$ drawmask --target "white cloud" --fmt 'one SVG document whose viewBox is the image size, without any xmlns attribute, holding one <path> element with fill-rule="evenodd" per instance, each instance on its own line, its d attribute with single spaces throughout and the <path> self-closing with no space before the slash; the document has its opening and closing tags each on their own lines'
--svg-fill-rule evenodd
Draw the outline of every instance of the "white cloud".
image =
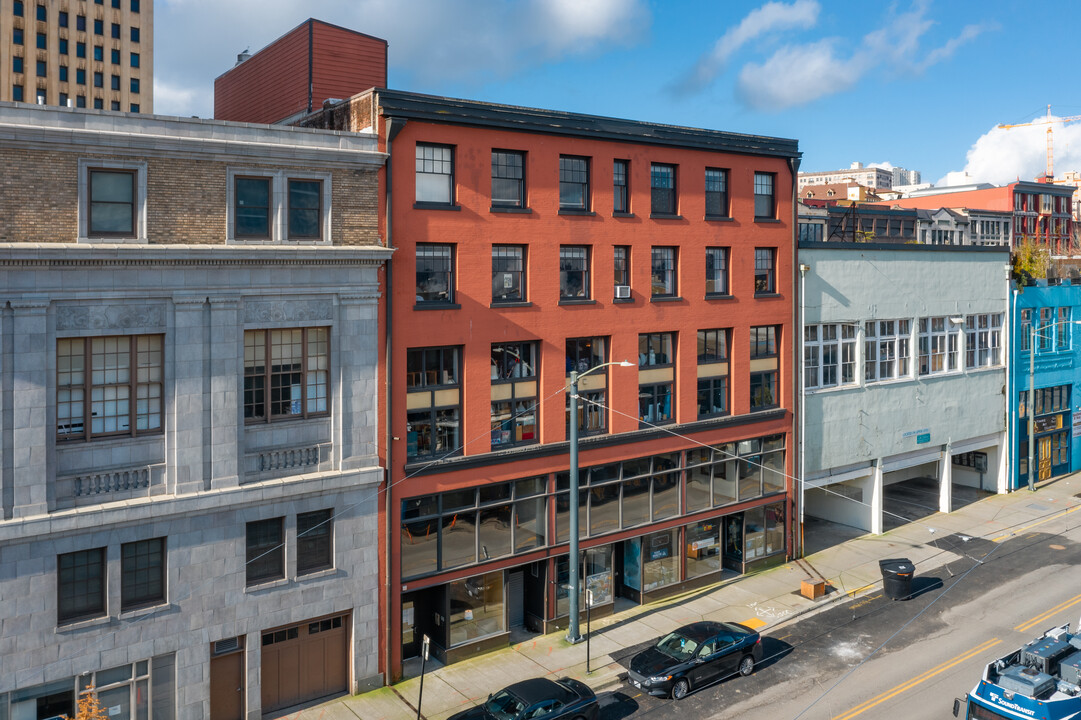
<svg viewBox="0 0 1081 720">
<path fill-rule="evenodd" d="M 869 163 L 866 167 L 873 168 L 878 168 L 888 170 L 892 170 L 896 168 L 892 163 L 886 161 L 884 162 Z"/>
<path fill-rule="evenodd" d="M 183 87 L 165 82 L 159 77 L 154 78 L 154 113 L 161 115 L 173 115 L 180 116 L 198 114 L 209 116 L 208 112 L 204 111 L 200 113 L 195 110 L 202 106 L 199 96 L 202 89 L 196 87 Z"/>
<path fill-rule="evenodd" d="M 969 176 L 961 182 L 987 182 L 1001 185 L 1018 179 L 1031 180 L 1046 173 L 1048 124 L 1006 128 L 996 126 L 980 137 L 968 151 L 963 172 Z M 1064 124 L 1057 122 L 1050 124 L 1052 130 L 1054 171 L 1058 175 L 1070 170 L 1081 170 L 1081 124 Z M 960 174 L 951 173 L 936 183 L 940 185 L 963 178 Z"/>
<path fill-rule="evenodd" d="M 969 25 L 940 46 L 927 49 L 920 45 L 935 22 L 926 17 L 927 2 L 917 2 L 911 11 L 898 14 L 891 13 L 882 27 L 867 34 L 846 58 L 836 54 L 835 48 L 849 46 L 849 42 L 834 38 L 804 44 L 783 46 L 763 63 L 749 62 L 742 68 L 737 81 L 737 94 L 748 106 L 762 110 L 780 110 L 809 103 L 819 98 L 845 91 L 871 72 L 881 69 L 899 76 L 922 72 L 933 65 L 951 57 L 959 48 L 993 26 Z"/>
<path fill-rule="evenodd" d="M 717 76 L 723 73 L 731 56 L 747 43 L 765 34 L 796 28 L 808 29 L 816 24 L 820 8 L 817 0 L 796 0 L 792 3 L 769 2 L 751 12 L 737 25 L 727 30 L 716 42 L 712 49 L 700 57 L 694 68 L 673 87 L 677 94 L 685 94 L 700 91 L 713 82 Z"/>
<path fill-rule="evenodd" d="M 246 47 L 255 52 L 311 17 L 388 40 L 391 83 L 399 87 L 437 86 L 453 83 L 478 83 L 493 77 L 502 78 L 564 57 L 597 52 L 609 46 L 635 44 L 648 30 L 651 20 L 646 0 L 530 0 L 523 2 L 500 0 L 310 0 L 302 5 L 294 0 L 160 0 L 155 9 L 155 73 L 164 89 L 164 105 L 155 98 L 155 110 L 210 116 L 213 103 L 213 79 L 233 66 L 237 54 Z"/>
</svg>

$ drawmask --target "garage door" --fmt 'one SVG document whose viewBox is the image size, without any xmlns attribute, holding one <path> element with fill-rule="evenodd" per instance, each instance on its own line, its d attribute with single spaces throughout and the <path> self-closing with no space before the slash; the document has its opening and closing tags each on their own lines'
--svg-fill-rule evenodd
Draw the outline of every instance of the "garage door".
<svg viewBox="0 0 1081 720">
<path fill-rule="evenodd" d="M 346 692 L 348 688 L 348 619 L 345 614 L 267 631 L 262 634 L 261 684 L 262 712 L 266 713 L 331 695 Z"/>
</svg>

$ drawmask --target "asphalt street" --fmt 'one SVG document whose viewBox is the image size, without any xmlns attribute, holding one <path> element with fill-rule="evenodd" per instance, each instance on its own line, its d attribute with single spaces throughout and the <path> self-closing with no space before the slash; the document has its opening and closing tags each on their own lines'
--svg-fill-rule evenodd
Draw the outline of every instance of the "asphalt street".
<svg viewBox="0 0 1081 720">
<path fill-rule="evenodd" d="M 766 658 L 750 678 L 734 677 L 696 691 L 680 702 L 650 697 L 629 685 L 601 694 L 602 720 L 678 717 L 682 720 L 712 718 L 846 720 L 857 718 L 950 718 L 954 697 L 961 697 L 976 684 L 986 664 L 1054 626 L 1069 622 L 1076 626 L 1081 609 L 1081 572 L 1081 530 L 1073 529 L 1058 534 L 1050 527 L 997 541 L 954 535 L 933 540 L 955 558 L 931 575 L 917 575 L 913 583 L 914 596 L 904 601 L 892 601 L 879 592 L 810 616 L 766 634 L 763 641 Z M 637 648 L 631 648 L 617 659 L 626 667 Z"/>
</svg>

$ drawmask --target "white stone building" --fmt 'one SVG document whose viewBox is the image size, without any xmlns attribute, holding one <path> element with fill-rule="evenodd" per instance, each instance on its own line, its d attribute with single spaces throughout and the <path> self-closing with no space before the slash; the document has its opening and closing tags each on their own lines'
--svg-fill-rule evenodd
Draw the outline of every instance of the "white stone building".
<svg viewBox="0 0 1081 720">
<path fill-rule="evenodd" d="M 315 697 L 380 685 L 378 627 L 378 514 L 383 476 L 376 456 L 378 272 L 391 252 L 377 243 L 375 177 L 385 158 L 368 135 L 0 104 L 0 358 L 0 719 L 37 720 L 73 712 L 78 693 L 93 684 L 111 720 L 248 719 Z"/>
</svg>

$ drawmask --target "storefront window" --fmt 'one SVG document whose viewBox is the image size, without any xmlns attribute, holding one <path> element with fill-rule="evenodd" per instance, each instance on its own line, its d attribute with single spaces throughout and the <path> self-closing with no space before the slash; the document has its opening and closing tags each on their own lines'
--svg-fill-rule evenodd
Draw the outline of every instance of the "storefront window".
<svg viewBox="0 0 1081 720">
<path fill-rule="evenodd" d="M 644 536 L 642 540 L 642 591 L 646 592 L 679 582 L 680 578 L 680 565 L 679 556 L 675 551 L 678 534 L 678 529 L 673 529 Z"/>
<path fill-rule="evenodd" d="M 46 684 L 10 692 L 10 717 L 14 719 L 52 717 L 63 715 L 74 717 L 76 708 L 76 696 L 94 690 L 111 720 L 173 720 L 175 703 L 175 657 L 171 655 L 163 655 Z M 8 695 L 0 694 L 4 706 L 0 710 L 0 717 L 8 718 Z"/>
<path fill-rule="evenodd" d="M 459 512 L 451 514 L 444 514 L 442 518 L 442 568 L 451 568 L 476 562 L 476 512 Z"/>
<path fill-rule="evenodd" d="M 762 494 L 768 494 L 785 491 L 785 470 L 784 437 L 779 435 L 765 438 L 763 445 L 762 464 Z"/>
<path fill-rule="evenodd" d="M 744 512 L 744 540 L 745 558 L 748 562 L 760 558 L 780 553 L 785 552 L 784 533 L 784 503 L 776 503 L 771 505 L 752 509 Z"/>
<path fill-rule="evenodd" d="M 511 553 L 511 523 L 512 507 L 510 503 L 482 508 L 479 515 L 478 536 L 480 555 L 482 561 L 506 555 Z"/>
<path fill-rule="evenodd" d="M 438 547 L 438 517 L 410 522 L 403 521 L 401 527 L 401 569 L 403 577 L 411 577 L 434 572 L 438 569 L 437 561 Z"/>
<path fill-rule="evenodd" d="M 679 515 L 679 472 L 652 477 L 652 513 L 654 521 Z"/>
<path fill-rule="evenodd" d="M 503 572 L 497 571 L 480 576 L 451 582 L 447 584 L 450 606 L 449 629 L 449 640 L 451 647 L 505 631 Z"/>
<path fill-rule="evenodd" d="M 649 498 L 650 482 L 648 477 L 640 477 L 623 482 L 623 527 L 631 527 L 649 522 Z"/>
<path fill-rule="evenodd" d="M 545 525 L 547 501 L 546 497 L 542 496 L 516 501 L 515 506 L 514 535 L 514 552 L 522 552 L 545 546 Z"/>
<path fill-rule="evenodd" d="M 612 569 L 612 545 L 608 545 L 589 549 L 581 552 L 582 563 L 579 576 L 581 592 L 579 602 L 580 612 L 585 610 L 586 597 L 585 590 L 591 590 L 593 594 L 593 607 L 612 602 L 613 598 L 612 587 L 613 578 Z M 556 559 L 556 576 L 557 580 L 556 599 L 556 616 L 566 616 L 569 612 L 569 577 L 568 556 L 564 555 Z"/>
<path fill-rule="evenodd" d="M 589 534 L 593 536 L 617 530 L 619 530 L 620 483 L 613 483 L 606 485 L 590 487 L 587 494 L 589 498 Z"/>
<path fill-rule="evenodd" d="M 737 498 L 736 491 L 736 481 L 735 460 L 720 460 L 713 465 L 713 506 L 718 507 L 735 502 Z"/>
<path fill-rule="evenodd" d="M 720 524 L 723 520 L 719 518 L 704 521 L 686 526 L 686 573 L 688 578 L 695 578 L 706 574 L 720 571 L 721 565 Z"/>
<path fill-rule="evenodd" d="M 739 497 L 741 501 L 761 497 L 761 454 L 739 459 L 738 465 L 739 471 Z"/>
</svg>

